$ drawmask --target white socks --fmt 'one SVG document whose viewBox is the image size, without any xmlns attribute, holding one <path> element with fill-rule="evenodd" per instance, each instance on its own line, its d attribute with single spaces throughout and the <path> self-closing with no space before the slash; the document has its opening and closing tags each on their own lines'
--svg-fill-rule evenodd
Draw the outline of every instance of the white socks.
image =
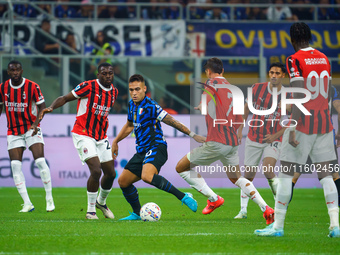
<svg viewBox="0 0 340 255">
<path fill-rule="evenodd" d="M 106 200 L 111 190 L 112 189 L 106 190 L 101 187 L 100 190 L 99 195 L 97 199 L 97 200 L 100 205 L 104 205 L 106 204 Z"/>
<path fill-rule="evenodd" d="M 23 200 L 25 205 L 30 205 L 32 204 L 29 198 L 26 187 L 25 182 L 25 178 L 22 172 L 22 162 L 18 160 L 12 160 L 11 162 L 11 166 L 13 177 L 13 179 L 18 191 L 21 196 Z"/>
<path fill-rule="evenodd" d="M 235 185 L 236 185 L 241 188 L 244 193 L 245 194 L 249 197 L 250 197 L 261 209 L 263 213 L 266 209 L 267 204 L 265 202 L 257 190 L 251 182 L 243 177 L 241 177 L 236 181 Z"/>
<path fill-rule="evenodd" d="M 240 189 L 241 195 L 240 194 L 241 207 L 241 211 L 246 213 L 247 211 L 247 209 L 249 198 L 242 189 Z"/>
<path fill-rule="evenodd" d="M 283 229 L 286 214 L 288 205 L 291 197 L 292 186 L 292 182 L 293 176 L 288 175 L 283 173 L 279 173 L 279 180 L 275 204 L 275 213 L 274 217 L 275 219 L 274 224 L 274 228 L 277 229 Z"/>
<path fill-rule="evenodd" d="M 52 196 L 52 188 L 51 179 L 50 170 L 46 162 L 45 158 L 42 157 L 35 160 L 35 162 L 38 168 L 39 168 L 41 179 L 43 183 L 45 189 L 46 195 L 46 200 L 53 199 Z"/>
<path fill-rule="evenodd" d="M 203 177 L 201 177 L 198 173 L 193 170 L 188 170 L 190 171 L 185 171 L 178 174 L 193 188 L 208 198 L 210 202 L 214 202 L 218 200 L 217 194 L 213 192 L 210 188 L 206 183 Z"/>
<path fill-rule="evenodd" d="M 91 192 L 87 191 L 88 203 L 87 213 L 88 212 L 96 212 L 95 205 L 96 205 L 96 201 L 98 192 Z"/>
<path fill-rule="evenodd" d="M 327 207 L 330 218 L 330 230 L 334 227 L 339 227 L 339 217 L 338 198 L 338 194 L 335 183 L 334 182 L 331 176 L 328 176 L 320 180 L 321 185 L 322 184 Z"/>
<path fill-rule="evenodd" d="M 276 198 L 278 183 L 279 181 L 277 177 L 275 177 L 271 179 L 267 179 L 269 185 L 274 196 L 274 200 Z"/>
</svg>

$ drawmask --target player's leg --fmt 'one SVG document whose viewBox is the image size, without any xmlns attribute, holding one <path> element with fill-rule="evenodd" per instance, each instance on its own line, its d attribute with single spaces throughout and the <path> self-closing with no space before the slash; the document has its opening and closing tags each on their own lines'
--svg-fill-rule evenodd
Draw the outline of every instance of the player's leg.
<svg viewBox="0 0 340 255">
<path fill-rule="evenodd" d="M 130 205 L 133 211 L 130 215 L 124 218 L 120 219 L 121 220 L 140 220 L 140 212 L 141 206 L 140 204 L 138 191 L 134 185 L 132 184 L 140 180 L 140 174 L 136 175 L 135 172 L 137 168 L 141 168 L 141 161 L 138 165 L 137 163 L 139 162 L 135 159 L 139 156 L 136 153 L 133 158 L 130 160 L 121 174 L 118 179 L 118 183 L 126 200 Z"/>
<path fill-rule="evenodd" d="M 94 156 L 87 159 L 86 159 L 85 163 L 86 163 L 90 171 L 90 175 L 87 182 L 87 194 L 88 202 L 86 218 L 89 219 L 98 219 L 97 215 L 96 214 L 96 201 L 98 193 L 99 186 L 99 182 L 101 175 L 101 165 L 98 156 Z"/>
<path fill-rule="evenodd" d="M 333 169 L 332 173 L 333 172 L 332 176 L 336 186 L 338 193 L 338 203 L 340 207 L 340 178 L 339 173 L 340 167 L 338 161 L 338 154 L 336 145 L 334 145 L 334 147 L 336 155 L 336 160 L 335 160 L 331 162 L 331 166 Z"/>
<path fill-rule="evenodd" d="M 282 143 L 280 160 L 281 158 L 281 163 L 279 176 L 279 180 L 275 204 L 275 221 L 271 228 L 265 229 L 261 229 L 255 230 L 254 234 L 261 236 L 283 236 L 283 231 L 285 219 L 289 202 L 291 197 L 293 176 L 296 171 L 298 166 L 305 163 L 310 152 L 311 151 L 317 135 L 307 135 L 299 131 L 295 131 L 295 137 L 300 143 L 296 148 L 289 144 L 290 129 L 287 129 L 284 134 Z"/>
<path fill-rule="evenodd" d="M 245 148 L 245 157 L 244 162 L 245 166 L 244 167 L 245 171 L 244 174 L 244 178 L 245 178 L 251 182 L 252 182 L 255 177 L 256 173 L 258 170 L 258 165 L 262 157 L 263 152 L 266 145 L 267 144 L 262 144 L 252 141 L 247 137 L 246 139 Z M 240 190 L 240 200 L 241 208 L 239 212 L 234 218 L 235 219 L 246 219 L 247 217 L 247 208 L 249 200 L 249 196 L 241 189 Z"/>
<path fill-rule="evenodd" d="M 292 201 L 294 189 L 296 183 L 300 177 L 301 175 L 301 173 L 295 172 L 292 180 L 292 186 L 291 197 L 289 201 L 289 203 Z"/>
<path fill-rule="evenodd" d="M 255 187 L 252 182 L 241 176 L 239 165 L 235 165 L 233 164 L 228 167 L 227 175 L 231 182 L 240 188 L 243 192 L 246 195 L 259 206 L 262 212 L 267 224 L 271 224 L 274 220 L 274 210 L 270 207 L 269 207 Z"/>
<path fill-rule="evenodd" d="M 12 135 L 7 136 L 8 151 L 11 164 L 11 168 L 14 182 L 16 186 L 18 191 L 24 202 L 23 209 L 19 212 L 29 212 L 34 210 L 34 207 L 29 198 L 25 182 L 25 178 L 22 169 L 22 159 L 23 153 L 26 148 L 26 144 L 24 135 L 17 135 L 19 136 Z"/>
<path fill-rule="evenodd" d="M 96 205 L 97 208 L 101 210 L 106 218 L 114 219 L 114 215 L 111 210 L 107 207 L 106 201 L 108 196 L 111 191 L 114 179 L 115 179 L 116 175 L 114 167 L 114 162 L 115 161 L 111 160 L 100 164 L 103 172 L 103 175 L 101 179 L 101 185 L 99 194 L 97 198 Z"/>
<path fill-rule="evenodd" d="M 204 214 L 209 214 L 224 203 L 224 199 L 216 194 L 207 184 L 202 176 L 197 172 L 192 169 L 197 165 L 192 163 L 197 158 L 201 159 L 208 156 L 207 153 L 209 144 L 205 143 L 203 146 L 196 148 L 185 156 L 178 162 L 176 166 L 176 170 L 183 179 L 193 188 L 203 195 L 208 198 L 207 205 L 202 212 Z M 212 160 L 212 162 L 218 160 L 218 158 Z M 203 162 L 206 164 L 210 162 L 211 160 L 208 162 Z M 191 163 L 189 159 L 191 159 Z"/>
<path fill-rule="evenodd" d="M 22 170 L 22 158 L 25 147 L 17 147 L 19 148 L 8 149 L 11 164 L 11 168 L 14 182 L 17 189 L 24 202 L 22 210 L 19 211 L 21 212 L 30 212 L 34 210 L 34 207 L 30 200 L 27 190 L 25 182 L 25 178 L 23 173 Z"/>
<path fill-rule="evenodd" d="M 263 168 L 262 166 L 263 172 L 268 181 L 268 183 L 270 187 L 274 197 L 274 200 L 276 195 L 278 183 L 278 179 L 274 172 L 275 164 L 276 166 L 277 159 L 270 157 L 265 157 L 263 160 Z"/>
<path fill-rule="evenodd" d="M 101 168 L 103 172 L 103 175 L 101 179 L 101 184 L 100 191 L 96 203 L 96 207 L 101 210 L 106 218 L 114 219 L 113 212 L 107 207 L 106 200 L 112 188 L 113 182 L 116 176 L 116 173 L 114 167 L 114 162 L 112 156 L 111 147 L 110 149 L 108 138 L 96 142 L 98 155 L 99 159 L 101 163 Z"/>
<path fill-rule="evenodd" d="M 37 138 L 33 137 L 26 139 L 26 140 L 30 150 L 32 151 L 33 157 L 37 166 L 39 170 L 41 179 L 43 183 L 46 194 L 45 199 L 46 197 L 46 210 L 47 212 L 51 212 L 55 210 L 55 207 L 52 194 L 52 187 L 51 176 L 49 167 L 46 162 L 44 155 L 44 144 L 39 142 L 35 143 L 37 141 L 33 141 Z"/>
<path fill-rule="evenodd" d="M 331 173 L 334 168 L 330 164 L 330 162 L 334 161 L 336 158 L 335 150 L 333 144 L 333 134 L 334 133 L 330 132 L 325 134 L 318 134 L 316 140 L 315 145 L 312 150 L 310 155 L 312 162 L 316 162 L 315 165 L 317 170 L 322 168 L 322 171 L 318 171 L 318 177 L 323 188 L 328 212 L 330 218 L 329 237 L 340 237 L 339 222 L 338 192 L 335 184 L 332 178 Z"/>
<path fill-rule="evenodd" d="M 188 193 L 184 193 L 180 191 L 165 178 L 158 174 L 161 168 L 167 160 L 167 147 L 163 144 L 156 146 L 151 149 L 146 153 L 143 161 L 143 165 L 141 177 L 143 181 L 152 185 L 175 196 L 186 205 L 193 211 L 196 212 L 197 210 L 197 202 L 192 198 L 192 194 Z"/>
</svg>

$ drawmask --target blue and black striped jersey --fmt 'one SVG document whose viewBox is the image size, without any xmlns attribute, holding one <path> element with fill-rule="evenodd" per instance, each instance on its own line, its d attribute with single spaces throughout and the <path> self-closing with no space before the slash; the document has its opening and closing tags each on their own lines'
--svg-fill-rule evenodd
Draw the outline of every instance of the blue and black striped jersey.
<svg viewBox="0 0 340 255">
<path fill-rule="evenodd" d="M 160 123 L 167 114 L 156 102 L 146 96 L 141 103 L 137 107 L 132 100 L 129 101 L 128 116 L 128 121 L 133 122 L 134 127 L 134 131 L 136 139 L 136 149 L 138 153 L 144 152 L 149 150 L 153 146 L 159 144 L 163 144 L 167 145 L 163 133 Z"/>
</svg>

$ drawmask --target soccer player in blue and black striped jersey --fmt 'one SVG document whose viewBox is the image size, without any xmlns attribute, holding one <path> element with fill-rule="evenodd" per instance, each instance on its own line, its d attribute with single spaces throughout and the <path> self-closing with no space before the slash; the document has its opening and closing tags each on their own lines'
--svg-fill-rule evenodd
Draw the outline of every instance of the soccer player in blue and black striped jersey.
<svg viewBox="0 0 340 255">
<path fill-rule="evenodd" d="M 167 144 L 164 137 L 160 122 L 162 121 L 166 124 L 171 126 L 195 139 L 196 141 L 201 143 L 205 141 L 205 137 L 199 136 L 192 132 L 185 126 L 170 115 L 165 111 L 154 101 L 146 96 L 146 88 L 143 76 L 136 74 L 130 77 L 129 82 L 129 91 L 131 98 L 129 105 L 127 122 L 112 143 L 112 155 L 114 159 L 118 156 L 118 143 L 134 131 L 136 138 L 136 148 L 137 152 L 128 162 L 118 180 L 119 185 L 122 190 L 124 196 L 134 210 L 132 214 L 120 220 L 140 220 L 140 210 L 141 208 L 137 188 L 132 184 L 142 179 L 145 182 L 150 184 L 175 196 L 193 211 L 197 212 L 197 203 L 190 193 L 184 193 L 180 191 L 175 187 L 166 179 L 158 173 L 167 160 Z"/>
</svg>

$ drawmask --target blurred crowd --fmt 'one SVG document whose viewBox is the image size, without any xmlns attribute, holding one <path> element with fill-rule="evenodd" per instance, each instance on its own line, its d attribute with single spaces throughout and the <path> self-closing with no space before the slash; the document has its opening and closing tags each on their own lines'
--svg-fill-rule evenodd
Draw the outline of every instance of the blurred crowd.
<svg viewBox="0 0 340 255">
<path fill-rule="evenodd" d="M 133 19 L 137 18 L 137 8 L 135 3 L 152 3 L 150 5 L 141 6 L 140 18 L 148 20 L 151 19 L 181 19 L 181 14 L 178 6 L 170 5 L 157 6 L 156 3 L 173 4 L 180 4 L 184 10 L 184 19 L 187 14 L 186 10 L 189 4 L 197 3 L 200 4 L 210 4 L 209 7 L 200 6 L 198 7 L 190 7 L 189 11 L 190 19 L 215 20 L 230 20 L 233 15 L 233 20 L 269 20 L 273 21 L 282 20 L 314 20 L 314 8 L 300 6 L 306 4 L 336 4 L 340 5 L 340 0 L 59 0 L 53 5 L 38 3 L 44 1 L 36 0 L 32 0 L 37 6 L 46 12 L 53 15 L 58 18 L 91 19 L 95 17 L 99 19 Z M 24 17 L 35 18 L 43 18 L 44 14 L 40 12 L 28 4 L 15 4 L 14 9 L 16 13 Z M 317 15 L 317 20 L 340 20 L 340 8 L 318 8 Z M 233 9 L 229 7 L 222 8 L 219 6 L 214 7 L 214 4 L 271 4 L 290 4 L 282 7 L 237 7 Z M 0 18 L 7 9 L 7 5 L 3 4 L 0 7 Z M 96 14 L 93 3 L 99 3 Z M 118 3 L 118 5 L 110 5 L 110 3 Z M 129 5 L 119 5 L 126 2 Z M 293 5 L 301 5 L 296 7 Z"/>
</svg>

